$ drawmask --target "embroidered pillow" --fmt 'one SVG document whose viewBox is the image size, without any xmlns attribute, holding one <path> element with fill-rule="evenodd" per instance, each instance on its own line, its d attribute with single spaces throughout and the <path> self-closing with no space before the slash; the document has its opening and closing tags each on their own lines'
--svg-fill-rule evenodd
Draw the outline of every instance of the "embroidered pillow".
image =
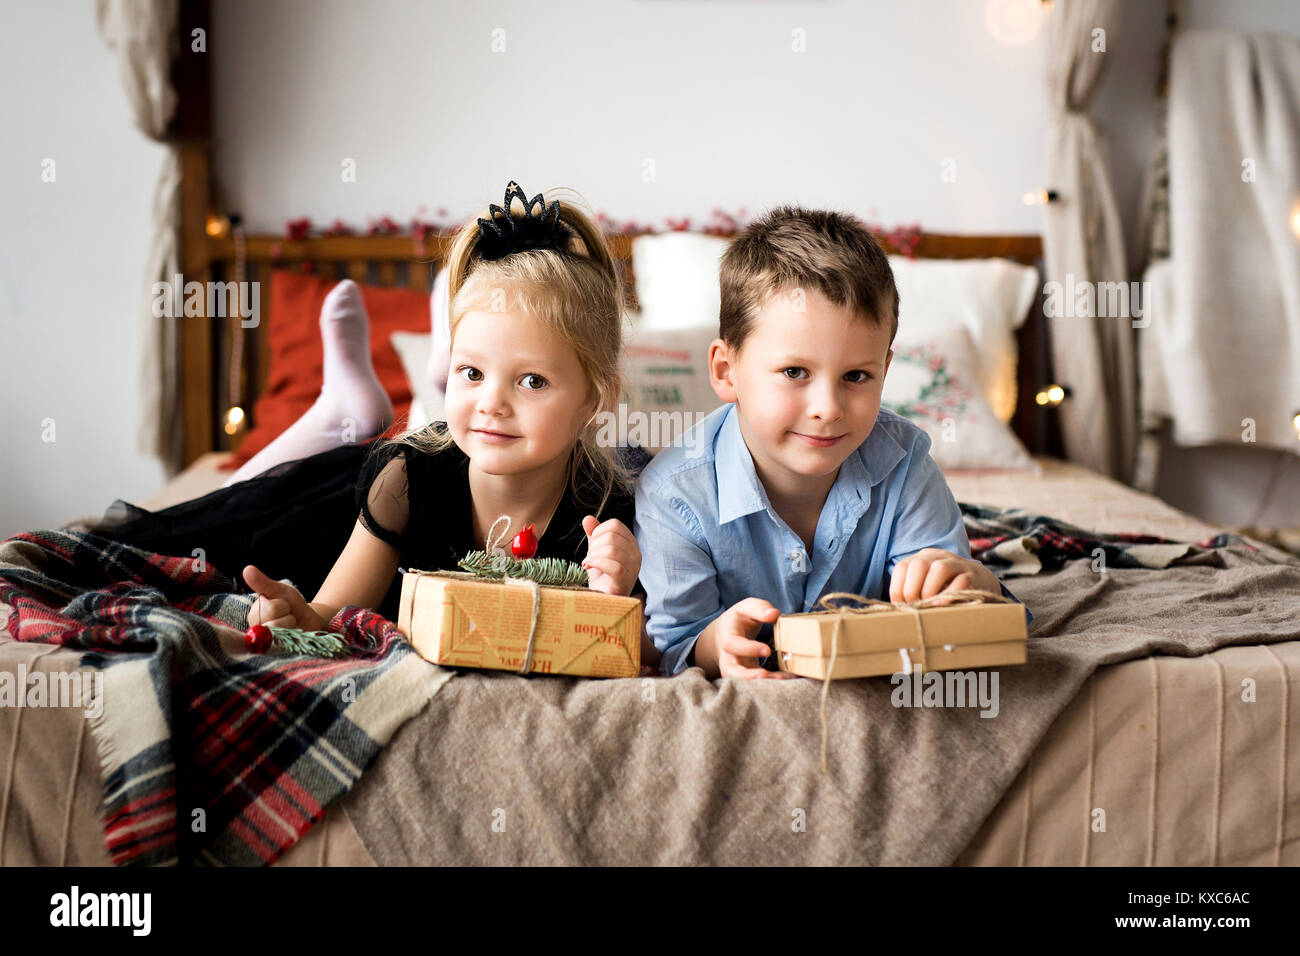
<svg viewBox="0 0 1300 956">
<path fill-rule="evenodd" d="M 908 345 L 894 345 L 894 355 L 883 386 L 882 404 L 923 428 L 932 439 L 931 455 L 943 471 L 979 469 L 1042 471 L 1012 431 L 994 414 L 978 384 L 973 345 L 966 330 L 958 328 L 945 333 L 943 337 Z"/>
</svg>

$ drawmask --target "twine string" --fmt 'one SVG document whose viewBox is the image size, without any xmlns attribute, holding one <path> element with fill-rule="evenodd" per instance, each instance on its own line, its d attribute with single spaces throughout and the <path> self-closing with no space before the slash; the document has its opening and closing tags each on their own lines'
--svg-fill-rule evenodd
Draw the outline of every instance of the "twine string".
<svg viewBox="0 0 1300 956">
<path fill-rule="evenodd" d="M 535 581 L 529 578 L 513 578 L 506 575 L 502 583 L 530 587 L 532 594 L 532 603 L 531 616 L 525 657 L 523 663 L 518 672 L 520 675 L 526 674 L 530 671 L 535 646 L 536 632 L 540 606 L 540 585 Z"/>
<path fill-rule="evenodd" d="M 845 617 L 884 611 L 907 611 L 913 615 L 917 631 L 919 659 L 918 672 L 925 673 L 927 666 L 927 647 L 921 610 L 930 607 L 954 605 L 975 605 L 989 603 L 1015 603 L 1003 595 L 976 589 L 957 589 L 911 602 L 895 603 L 874 599 L 848 592 L 832 592 L 822 596 L 815 607 L 835 614 L 831 640 L 831 653 L 820 696 L 821 750 L 821 764 L 824 772 L 828 771 L 827 758 L 829 730 L 827 714 L 827 700 L 838 654 L 839 637 Z M 910 675 L 912 671 L 912 663 L 906 647 L 900 647 L 904 673 Z"/>
<path fill-rule="evenodd" d="M 487 534 L 485 544 L 486 550 L 489 555 L 494 555 L 500 550 L 503 542 L 509 534 L 511 526 L 510 517 L 506 514 L 501 514 L 492 523 Z M 506 524 L 506 529 L 498 536 L 494 537 L 494 533 L 497 527 L 503 520 Z"/>
</svg>

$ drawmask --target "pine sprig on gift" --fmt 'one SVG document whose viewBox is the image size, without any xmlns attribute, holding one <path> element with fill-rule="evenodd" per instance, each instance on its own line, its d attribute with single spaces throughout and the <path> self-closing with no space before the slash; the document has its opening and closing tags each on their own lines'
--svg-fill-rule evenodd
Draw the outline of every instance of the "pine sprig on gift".
<svg viewBox="0 0 1300 956">
<path fill-rule="evenodd" d="M 587 571 L 579 565 L 561 558 L 538 558 L 518 559 L 505 555 L 491 555 L 484 551 L 472 551 L 458 562 L 459 567 L 468 572 L 484 578 L 500 579 L 506 577 L 531 579 L 541 585 L 562 587 L 587 586 L 589 581 Z"/>
<path fill-rule="evenodd" d="M 270 651 L 316 657 L 341 658 L 348 656 L 361 648 L 348 642 L 338 633 L 325 630 L 307 630 L 289 627 L 258 625 L 252 625 L 245 631 L 245 648 L 252 653 L 263 654 Z M 373 641 L 366 639 L 366 648 L 373 648 Z"/>
</svg>

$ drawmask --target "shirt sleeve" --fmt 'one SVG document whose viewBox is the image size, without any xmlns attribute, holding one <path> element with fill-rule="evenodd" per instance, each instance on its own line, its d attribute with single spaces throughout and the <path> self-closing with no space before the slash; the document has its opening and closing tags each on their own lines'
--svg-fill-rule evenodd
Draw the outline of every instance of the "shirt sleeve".
<svg viewBox="0 0 1300 956">
<path fill-rule="evenodd" d="M 640 579 L 646 590 L 647 631 L 656 648 L 661 652 L 660 671 L 670 677 L 688 668 L 687 658 L 703 629 L 723 612 L 715 567 L 698 521 L 684 503 L 661 490 L 648 488 L 642 481 L 636 490 L 634 532 L 643 556 Z"/>
<path fill-rule="evenodd" d="M 885 577 L 881 585 L 884 598 L 888 596 L 889 581 L 896 565 L 905 558 L 926 548 L 938 548 L 970 559 L 971 553 L 961 511 L 940 469 L 930 454 L 931 440 L 927 433 L 919 431 L 907 461 L 907 470 L 897 515 L 894 522 Z M 999 582 L 1003 594 L 1023 605 L 1017 597 Z M 1033 623 L 1033 614 L 1025 607 L 1027 623 Z"/>
<path fill-rule="evenodd" d="M 393 444 L 367 456 L 358 481 L 357 492 L 358 520 L 374 536 L 400 550 L 404 544 L 409 524 L 409 490 L 407 472 L 407 461 L 402 444 Z"/>
</svg>

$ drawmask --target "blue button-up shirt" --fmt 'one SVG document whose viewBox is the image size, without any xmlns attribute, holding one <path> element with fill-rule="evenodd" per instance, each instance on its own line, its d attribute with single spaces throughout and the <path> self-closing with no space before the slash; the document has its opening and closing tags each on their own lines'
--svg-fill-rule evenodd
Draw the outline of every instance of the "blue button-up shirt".
<svg viewBox="0 0 1300 956">
<path fill-rule="evenodd" d="M 661 669 L 667 676 L 682 672 L 700 631 L 734 603 L 752 596 L 767 600 L 783 613 L 810 611 L 824 593 L 843 591 L 885 600 L 894 565 L 924 548 L 938 548 L 969 558 L 970 547 L 958 506 L 938 466 L 928 454 L 932 441 L 923 429 L 883 407 L 869 436 L 843 463 L 820 513 L 811 550 L 774 510 L 758 477 L 732 403 L 707 415 L 681 443 L 660 452 L 641 475 L 636 492 L 635 534 L 642 553 L 640 579 L 647 593 L 648 633 L 662 654 Z"/>
</svg>

